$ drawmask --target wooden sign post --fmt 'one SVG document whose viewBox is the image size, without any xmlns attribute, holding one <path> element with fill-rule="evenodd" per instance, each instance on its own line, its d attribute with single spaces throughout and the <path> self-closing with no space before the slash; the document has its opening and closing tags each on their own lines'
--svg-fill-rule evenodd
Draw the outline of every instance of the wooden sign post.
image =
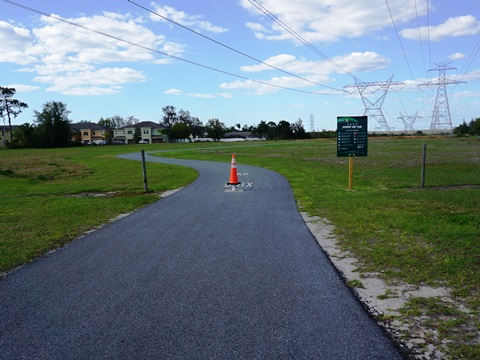
<svg viewBox="0 0 480 360">
<path fill-rule="evenodd" d="M 349 190 L 353 190 L 353 167 L 354 163 L 353 158 L 356 156 L 368 156 L 368 116 L 343 116 L 341 117 L 337 117 L 337 157 L 349 157 Z"/>
</svg>

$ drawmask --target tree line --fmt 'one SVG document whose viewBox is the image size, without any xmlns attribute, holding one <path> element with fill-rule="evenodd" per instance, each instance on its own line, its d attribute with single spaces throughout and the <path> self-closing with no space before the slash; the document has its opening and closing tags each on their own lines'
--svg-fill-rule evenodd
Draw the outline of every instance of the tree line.
<svg viewBox="0 0 480 360">
<path fill-rule="evenodd" d="M 242 125 L 238 123 L 234 126 L 228 127 L 218 118 L 209 119 L 205 125 L 198 117 L 192 116 L 190 112 L 182 109 L 178 111 L 171 104 L 162 108 L 162 118 L 158 123 L 164 127 L 163 133 L 168 137 L 169 141 L 200 137 L 208 137 L 218 141 L 228 133 L 243 132 L 248 132 L 254 137 L 276 140 L 316 138 L 336 138 L 336 132 L 332 130 L 324 130 L 320 132 L 307 133 L 300 118 L 294 124 L 282 119 L 277 123 L 271 121 L 267 122 L 263 120 L 256 125 Z M 13 133 L 11 123 L 24 109 L 28 108 L 28 104 L 14 98 L 16 92 L 15 88 L 0 87 L 0 116 L 8 123 L 10 135 L 12 133 L 10 147 L 62 147 L 73 145 L 72 139 L 74 136 L 68 116 L 70 112 L 64 102 L 50 101 L 44 104 L 41 111 L 34 111 L 35 120 L 33 124 L 26 123 L 17 127 Z M 133 116 L 125 118 L 117 115 L 110 117 L 100 118 L 97 123 L 113 130 L 139 123 L 139 119 Z M 464 122 L 453 129 L 454 134 L 462 135 L 480 135 L 480 117 L 468 123 Z"/>
<path fill-rule="evenodd" d="M 161 123 L 165 128 L 165 133 L 172 139 L 186 139 L 191 135 L 193 138 L 206 136 L 215 140 L 220 140 L 226 133 L 243 132 L 249 132 L 252 136 L 269 139 L 304 139 L 309 137 L 304 128 L 302 120 L 298 119 L 295 123 L 290 123 L 286 120 L 282 120 L 277 124 L 271 121 L 267 122 L 262 120 L 258 125 L 242 125 L 238 123 L 233 126 L 228 127 L 217 118 L 209 119 L 205 125 L 196 117 L 190 115 L 190 112 L 182 109 L 177 112 L 175 107 L 170 104 L 162 108 L 163 116 Z"/>
<path fill-rule="evenodd" d="M 480 118 L 476 118 L 478 119 L 473 119 L 467 124 L 464 119 L 463 123 L 453 129 L 453 133 L 457 135 L 480 135 Z"/>
<path fill-rule="evenodd" d="M 28 108 L 28 104 L 14 98 L 16 92 L 15 88 L 0 87 L 0 116 L 8 122 L 11 139 L 10 147 L 33 147 L 40 148 L 65 147 L 73 144 L 74 135 L 69 118 L 69 112 L 65 103 L 56 101 L 50 101 L 44 104 L 41 111 L 34 111 L 34 124 L 26 123 L 20 125 L 13 132 L 11 123 L 24 109 Z M 171 104 L 162 108 L 162 118 L 158 123 L 164 127 L 163 133 L 172 141 L 205 136 L 217 141 L 230 132 L 249 132 L 253 136 L 268 139 L 304 139 L 308 137 L 300 118 L 294 124 L 282 119 L 279 123 L 262 121 L 256 126 L 252 126 L 237 124 L 228 128 L 219 118 L 209 119 L 205 126 L 199 118 L 191 115 L 189 111 L 182 109 L 178 111 Z M 125 118 L 117 115 L 110 117 L 100 118 L 97 123 L 113 130 L 138 123 L 141 121 L 133 116 Z"/>
</svg>

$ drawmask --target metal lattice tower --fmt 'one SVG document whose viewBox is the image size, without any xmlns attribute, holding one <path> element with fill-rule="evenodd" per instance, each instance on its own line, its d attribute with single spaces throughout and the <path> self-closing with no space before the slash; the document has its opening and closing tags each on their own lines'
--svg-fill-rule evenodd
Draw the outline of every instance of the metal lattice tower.
<svg viewBox="0 0 480 360">
<path fill-rule="evenodd" d="M 314 117 L 311 113 L 310 118 L 310 130 L 312 133 L 315 132 L 314 119 Z"/>
<path fill-rule="evenodd" d="M 344 89 L 351 88 L 356 88 L 361 96 L 365 109 L 364 114 L 377 121 L 379 125 L 379 129 L 385 131 L 393 131 L 393 128 L 389 126 L 382 111 L 382 107 L 387 94 L 391 86 L 395 86 L 404 85 L 404 83 L 392 81 L 393 75 L 386 81 L 382 82 L 356 82 L 355 84 L 344 86 Z M 381 95 L 370 99 L 372 94 L 374 95 L 381 90 Z M 369 95 L 366 94 L 368 89 Z"/>
<path fill-rule="evenodd" d="M 400 117 L 397 118 L 400 119 L 401 119 L 404 124 L 404 130 L 407 131 L 413 131 L 415 122 L 418 118 L 422 118 L 424 117 L 418 116 L 418 111 L 414 114 L 416 115 L 403 115 L 400 111 Z"/>
<path fill-rule="evenodd" d="M 435 63 L 437 67 L 428 71 L 438 71 L 439 75 L 438 78 L 432 81 L 418 85 L 419 88 L 437 86 L 437 93 L 431 121 L 430 130 L 449 130 L 449 133 L 453 131 L 448 100 L 446 85 L 465 83 L 461 81 L 451 80 L 446 79 L 445 74 L 446 70 L 456 70 L 456 68 L 448 67 L 449 63 Z"/>
</svg>

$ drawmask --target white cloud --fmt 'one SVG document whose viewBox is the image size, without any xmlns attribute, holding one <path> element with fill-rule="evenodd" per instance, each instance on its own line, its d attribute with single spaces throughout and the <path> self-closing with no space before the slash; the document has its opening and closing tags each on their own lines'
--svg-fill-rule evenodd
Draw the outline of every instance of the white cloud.
<svg viewBox="0 0 480 360">
<path fill-rule="evenodd" d="M 463 54 L 458 52 L 451 55 L 447 57 L 452 60 L 456 60 L 461 59 L 467 57 Z"/>
<path fill-rule="evenodd" d="M 183 52 L 184 45 L 167 40 L 164 35 L 158 35 L 146 27 L 142 19 L 135 19 L 131 15 L 106 12 L 101 14 L 88 17 L 84 16 L 65 20 L 78 26 L 56 19 L 56 15 L 41 17 L 35 28 L 28 30 L 0 20 L 0 62 L 7 61 L 25 66 L 18 71 L 35 73 L 33 80 L 47 85 L 47 91 L 54 91 L 70 95 L 97 95 L 118 93 L 123 89 L 122 84 L 145 81 L 145 77 L 140 71 L 117 65 L 127 63 L 144 63 L 165 64 L 172 60 L 158 56 L 153 50 L 177 56 Z"/>
<path fill-rule="evenodd" d="M 22 84 L 10 84 L 4 87 L 10 88 L 14 88 L 18 93 L 34 91 L 39 89 L 39 87 L 38 86 L 34 86 Z"/>
<path fill-rule="evenodd" d="M 182 93 L 182 91 L 177 89 L 172 89 L 174 88 L 170 89 L 164 92 L 164 94 L 173 95 L 181 95 Z"/>
<path fill-rule="evenodd" d="M 152 3 L 151 5 L 155 7 L 155 12 L 158 14 L 150 14 L 150 19 L 154 21 L 167 21 L 160 16 L 162 16 L 184 26 L 189 27 L 197 31 L 205 30 L 205 31 L 213 33 L 222 33 L 228 30 L 218 26 L 214 25 L 207 21 L 201 19 L 204 18 L 200 15 L 190 15 L 182 11 L 177 10 L 170 6 L 166 5 L 162 7 Z"/>
<path fill-rule="evenodd" d="M 148 49 L 161 51 L 173 55 L 180 55 L 183 51 L 183 45 L 167 41 L 163 35 L 156 35 L 142 24 L 129 16 L 111 13 L 88 17 L 82 17 L 67 20 L 93 30 L 97 33 L 62 22 L 49 17 L 41 17 L 46 25 L 32 30 L 37 40 L 33 51 L 43 55 L 55 56 L 62 60 L 66 58 L 73 59 L 86 63 L 97 63 L 151 61 L 155 59 L 155 53 Z M 107 36 L 101 34 L 109 34 Z"/>
<path fill-rule="evenodd" d="M 222 98 L 229 98 L 234 97 L 229 93 L 219 93 L 215 94 L 199 93 L 185 93 L 181 90 L 172 88 L 164 92 L 164 94 L 180 96 L 184 96 L 196 98 L 203 98 L 208 99 L 221 97 Z"/>
<path fill-rule="evenodd" d="M 327 85 L 332 81 L 331 75 L 335 73 L 350 72 L 355 73 L 372 71 L 388 67 L 390 60 L 374 52 L 354 52 L 352 53 L 336 57 L 332 59 L 336 66 L 332 62 L 324 61 L 307 61 L 288 54 L 280 54 L 267 59 L 263 62 L 297 75 L 310 81 L 309 82 L 293 76 L 275 77 L 269 80 L 262 81 L 275 86 L 270 86 L 251 80 L 243 81 L 239 80 L 231 83 L 225 83 L 220 86 L 226 89 L 254 89 L 257 94 L 264 94 L 278 91 L 277 86 L 292 88 L 303 88 L 309 86 L 313 86 L 311 82 L 319 83 Z M 274 69 L 264 64 L 257 64 L 259 65 L 242 66 L 241 70 L 247 72 L 260 72 Z"/>
<path fill-rule="evenodd" d="M 357 52 L 332 58 L 333 62 L 340 66 L 335 66 L 332 62 L 324 61 L 308 61 L 301 59 L 297 59 L 294 55 L 282 54 L 268 58 L 263 62 L 269 65 L 261 64 L 241 67 L 241 71 L 252 72 L 258 72 L 268 70 L 273 70 L 268 65 L 297 74 L 324 75 L 323 81 L 329 80 L 326 76 L 335 72 L 340 73 L 344 70 L 352 72 L 361 72 L 377 70 L 387 67 L 390 62 L 388 59 L 374 52 Z"/>
<path fill-rule="evenodd" d="M 28 51 L 32 40 L 32 35 L 28 29 L 17 27 L 3 21 L 0 21 L 0 45 L 0 63 L 5 62 L 16 63 L 22 65 L 26 65 L 37 60 L 35 56 Z"/>
<path fill-rule="evenodd" d="M 121 84 L 135 82 L 141 82 L 145 81 L 144 76 L 139 72 L 135 70 L 127 68 L 103 68 L 97 70 L 59 74 L 53 74 L 41 75 L 34 78 L 34 81 L 52 85 L 47 88 L 47 91 L 58 92 L 69 95 L 100 95 L 117 93 L 122 89 Z"/>
<path fill-rule="evenodd" d="M 287 0 L 262 0 L 261 5 L 292 30 L 310 42 L 333 42 L 343 38 L 354 38 L 392 26 L 386 2 L 382 0 L 299 0 L 295 1 Z M 248 22 L 247 27 L 254 31 L 256 37 L 260 39 L 277 40 L 293 39 L 294 37 L 277 23 L 273 22 L 248 0 L 241 0 L 241 6 L 251 11 L 255 16 L 259 17 L 259 22 Z M 395 23 L 400 24 L 416 18 L 418 12 L 419 16 L 425 14 L 427 9 L 426 2 L 420 2 L 416 0 L 388 0 L 389 8 L 395 15 Z"/>
<path fill-rule="evenodd" d="M 480 22 L 474 16 L 469 15 L 465 16 L 460 16 L 448 19 L 442 24 L 435 26 L 417 28 L 405 29 L 400 32 L 403 37 L 408 39 L 415 40 L 426 39 L 428 38 L 432 41 L 440 41 L 449 37 L 454 37 L 480 34 Z"/>
</svg>

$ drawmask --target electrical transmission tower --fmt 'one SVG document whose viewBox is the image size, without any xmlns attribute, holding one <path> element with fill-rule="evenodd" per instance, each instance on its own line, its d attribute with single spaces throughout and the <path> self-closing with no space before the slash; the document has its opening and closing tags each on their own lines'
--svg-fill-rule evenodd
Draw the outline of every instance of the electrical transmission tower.
<svg viewBox="0 0 480 360">
<path fill-rule="evenodd" d="M 311 113 L 310 118 L 310 130 L 312 133 L 315 132 L 314 119 L 314 117 Z"/>
<path fill-rule="evenodd" d="M 437 86 L 437 93 L 431 121 L 430 130 L 449 130 L 449 132 L 453 132 L 447 94 L 446 85 L 465 83 L 461 81 L 451 80 L 446 79 L 445 74 L 446 70 L 456 70 L 456 68 L 448 67 L 449 63 L 435 63 L 437 67 L 428 71 L 438 71 L 439 75 L 438 78 L 429 82 L 417 85 L 420 88 L 425 88 L 435 86 Z"/>
<path fill-rule="evenodd" d="M 397 118 L 400 119 L 401 119 L 404 124 L 404 130 L 407 131 L 413 131 L 415 122 L 418 118 L 424 118 L 420 116 L 418 116 L 418 111 L 414 114 L 416 115 L 406 115 L 404 116 L 400 111 L 400 117 Z"/>
<path fill-rule="evenodd" d="M 389 90 L 392 86 L 403 86 L 404 83 L 392 81 L 393 75 L 386 81 L 382 82 L 356 82 L 355 84 L 344 86 L 344 89 L 351 88 L 356 88 L 361 96 L 365 109 L 364 114 L 376 120 L 379 125 L 379 130 L 386 131 L 393 131 L 393 128 L 389 126 L 382 111 L 382 107 L 387 94 Z M 370 97 L 375 94 L 380 91 L 380 95 L 373 98 Z M 367 89 L 370 94 L 367 94 Z"/>
</svg>

